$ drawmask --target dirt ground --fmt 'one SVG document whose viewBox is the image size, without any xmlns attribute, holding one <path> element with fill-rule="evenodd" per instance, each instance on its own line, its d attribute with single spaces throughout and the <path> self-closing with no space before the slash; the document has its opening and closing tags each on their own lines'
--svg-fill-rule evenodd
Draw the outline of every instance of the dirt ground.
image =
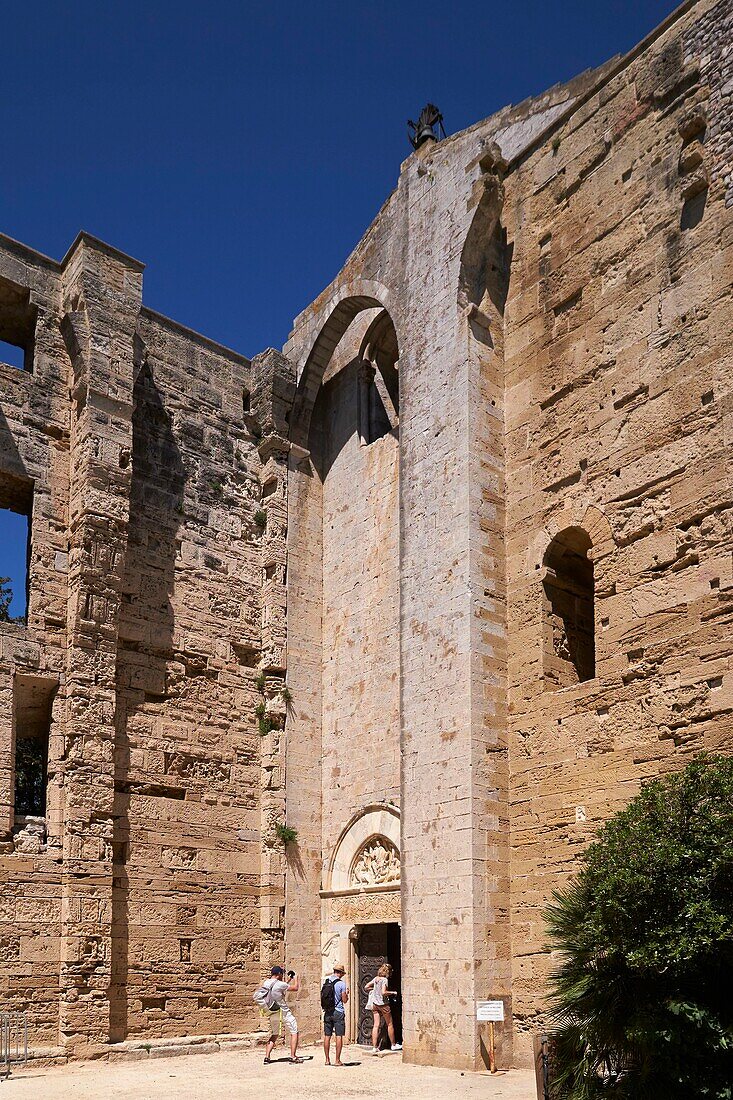
<svg viewBox="0 0 733 1100">
<path fill-rule="evenodd" d="M 343 1057 L 348 1064 L 342 1069 L 325 1067 L 321 1048 L 306 1047 L 302 1052 L 307 1059 L 301 1066 L 289 1065 L 281 1051 L 276 1053 L 278 1061 L 269 1066 L 263 1065 L 262 1051 L 240 1051 L 181 1056 L 173 1058 L 148 1057 L 141 1061 L 79 1063 L 69 1066 L 37 1070 L 18 1068 L 8 1081 L 0 1083 L 0 1100 L 221 1100 L 272 1096 L 311 1100 L 327 1097 L 415 1100 L 441 1100 L 455 1097 L 482 1098 L 489 1100 L 536 1100 L 533 1074 L 515 1071 L 490 1077 L 471 1073 L 403 1065 L 400 1055 L 386 1053 L 376 1059 L 356 1048 L 347 1048 Z"/>
</svg>

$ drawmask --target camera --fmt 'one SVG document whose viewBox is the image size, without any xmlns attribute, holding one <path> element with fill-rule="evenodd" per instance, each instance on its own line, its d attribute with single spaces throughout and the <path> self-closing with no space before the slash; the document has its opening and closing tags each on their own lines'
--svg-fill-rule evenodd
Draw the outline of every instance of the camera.
<svg viewBox="0 0 733 1100">
<path fill-rule="evenodd" d="M 289 981 L 293 980 L 295 976 L 295 971 L 291 969 L 292 970 L 288 970 L 287 975 Z"/>
</svg>

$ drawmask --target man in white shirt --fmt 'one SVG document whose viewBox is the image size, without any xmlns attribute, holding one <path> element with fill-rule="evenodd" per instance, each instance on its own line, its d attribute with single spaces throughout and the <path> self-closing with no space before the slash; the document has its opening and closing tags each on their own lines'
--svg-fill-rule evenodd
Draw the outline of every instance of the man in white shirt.
<svg viewBox="0 0 733 1100">
<path fill-rule="evenodd" d="M 271 1055 L 277 1041 L 279 1029 L 278 1013 L 290 1034 L 290 1064 L 301 1064 L 304 1060 L 297 1056 L 298 1037 L 298 1026 L 297 1021 L 285 1000 L 288 992 L 298 992 L 300 988 L 299 976 L 293 971 L 289 971 L 288 976 L 289 981 L 284 981 L 284 969 L 278 965 L 271 968 L 271 978 L 265 984 L 270 990 L 270 1035 L 267 1042 L 264 1063 L 268 1065 L 271 1061 Z"/>
</svg>

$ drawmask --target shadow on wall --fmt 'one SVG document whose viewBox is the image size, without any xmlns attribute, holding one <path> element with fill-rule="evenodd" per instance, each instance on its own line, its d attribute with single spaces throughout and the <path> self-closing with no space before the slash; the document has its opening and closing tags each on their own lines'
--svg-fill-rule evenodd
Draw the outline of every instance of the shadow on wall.
<svg viewBox="0 0 733 1100">
<path fill-rule="evenodd" d="M 174 613 L 172 604 L 179 530 L 182 518 L 186 471 L 172 427 L 172 418 L 166 410 L 143 345 L 137 336 L 135 340 L 135 379 L 133 395 L 133 466 L 130 500 L 130 516 L 124 578 L 117 663 L 118 691 L 116 721 L 113 920 L 110 1037 L 113 1042 L 125 1040 L 128 1030 L 127 984 L 129 963 L 128 954 L 129 880 L 127 870 L 129 848 L 130 754 L 128 722 L 139 706 L 166 697 L 166 665 L 173 648 Z M 144 789 L 150 797 L 166 792 Z"/>
<path fill-rule="evenodd" d="M 348 442 L 357 435 L 356 397 L 358 384 L 359 361 L 355 358 L 320 388 L 312 414 L 309 442 L 315 469 L 322 482 L 326 480 L 329 471 Z"/>
<path fill-rule="evenodd" d="M 0 472 L 18 478 L 28 480 L 25 466 L 19 452 L 11 429 L 2 408 L 0 408 Z"/>
<path fill-rule="evenodd" d="M 305 881 L 307 877 L 306 870 L 296 841 L 286 845 L 285 854 L 286 862 L 289 869 L 299 881 Z"/>
</svg>

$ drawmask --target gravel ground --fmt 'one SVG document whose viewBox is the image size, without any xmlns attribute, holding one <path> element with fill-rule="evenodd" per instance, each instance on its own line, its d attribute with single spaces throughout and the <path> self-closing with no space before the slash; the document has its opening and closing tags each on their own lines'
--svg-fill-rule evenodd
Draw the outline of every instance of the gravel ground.
<svg viewBox="0 0 733 1100">
<path fill-rule="evenodd" d="M 240 1051 L 192 1055 L 169 1058 L 149 1057 L 141 1061 L 78 1063 L 67 1066 L 37 1070 L 19 1068 L 8 1081 L 0 1083 L 0 1100 L 220 1100 L 274 1096 L 281 1100 L 292 1095 L 299 1100 L 330 1098 L 397 1098 L 401 1100 L 441 1100 L 455 1097 L 486 1098 L 493 1100 L 535 1100 L 534 1075 L 520 1070 L 492 1076 L 401 1064 L 401 1056 L 388 1053 L 376 1058 L 358 1048 L 346 1047 L 343 1058 L 348 1064 L 343 1069 L 325 1067 L 321 1048 L 305 1047 L 301 1053 L 307 1060 L 300 1066 L 289 1065 L 281 1048 L 276 1051 L 277 1062 L 264 1067 L 261 1051 Z"/>
</svg>

